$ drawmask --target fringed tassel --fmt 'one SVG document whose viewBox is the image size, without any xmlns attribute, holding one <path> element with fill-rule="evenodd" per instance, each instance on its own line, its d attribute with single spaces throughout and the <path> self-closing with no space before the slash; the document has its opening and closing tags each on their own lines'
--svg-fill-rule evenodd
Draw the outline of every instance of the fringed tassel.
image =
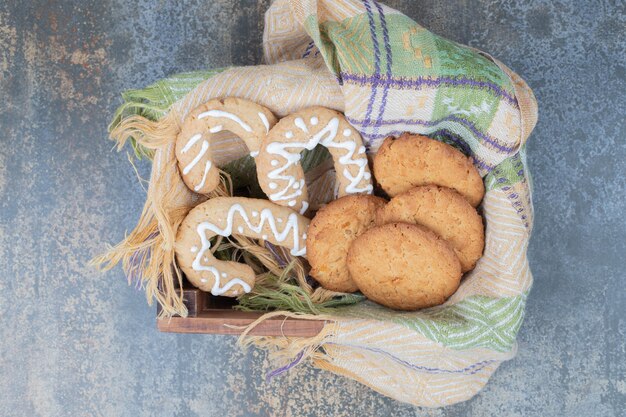
<svg viewBox="0 0 626 417">
<path fill-rule="evenodd" d="M 126 118 L 111 126 L 110 134 L 111 138 L 117 142 L 117 147 L 118 151 L 123 148 L 127 141 L 132 140 L 139 146 L 152 152 L 151 157 L 155 150 L 162 148 L 175 140 L 176 136 L 180 130 L 180 126 L 176 114 L 172 111 L 158 121 L 153 121 L 138 115 L 133 115 Z"/>
<path fill-rule="evenodd" d="M 122 148 L 127 141 L 130 142 L 136 157 L 140 159 L 145 156 L 149 159 L 153 159 L 155 151 L 153 147 L 145 146 L 141 144 L 142 140 L 146 141 L 150 141 L 145 132 L 154 131 L 154 128 L 159 126 L 158 122 L 153 122 L 160 119 L 166 115 L 170 107 L 171 103 L 163 99 L 164 95 L 163 88 L 157 83 L 153 85 L 140 90 L 128 90 L 122 94 L 124 101 L 122 105 L 118 107 L 108 128 L 111 138 L 118 142 L 118 150 Z"/>
<path fill-rule="evenodd" d="M 268 379 L 287 371 L 297 365 L 311 358 L 315 360 L 317 351 L 333 337 L 337 334 L 337 323 L 330 316 L 322 315 L 315 315 L 292 313 L 284 311 L 267 313 L 246 327 L 238 339 L 238 345 L 245 349 L 252 345 L 268 351 L 270 360 L 278 364 L 278 368 L 268 374 Z M 321 331 L 315 336 L 306 338 L 298 337 L 269 337 L 249 336 L 249 334 L 254 328 L 267 319 L 279 316 L 283 316 L 286 320 L 289 318 L 296 318 L 300 320 L 325 320 L 325 324 Z"/>
<path fill-rule="evenodd" d="M 119 150 L 131 137 L 143 148 L 151 150 L 161 150 L 163 157 L 153 165 L 150 183 L 145 204 L 137 225 L 125 239 L 102 255 L 92 260 L 91 264 L 107 270 L 121 262 L 129 280 L 138 279 L 141 286 L 145 288 L 147 300 L 150 305 L 155 298 L 161 306 L 161 315 L 170 316 L 176 314 L 186 317 L 187 311 L 182 298 L 182 274 L 175 264 L 174 251 L 175 238 L 178 227 L 188 212 L 194 205 L 191 194 L 184 185 L 181 178 L 176 174 L 176 161 L 170 148 L 174 142 L 179 130 L 178 117 L 172 112 L 156 122 L 136 115 L 121 120 L 111 131 L 111 138 L 117 141 Z"/>
</svg>

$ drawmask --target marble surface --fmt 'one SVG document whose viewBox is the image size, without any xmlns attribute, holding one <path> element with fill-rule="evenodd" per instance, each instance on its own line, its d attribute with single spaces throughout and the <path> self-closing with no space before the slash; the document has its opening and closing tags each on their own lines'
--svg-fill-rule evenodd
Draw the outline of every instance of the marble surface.
<svg viewBox="0 0 626 417">
<path fill-rule="evenodd" d="M 8 0 L 0 3 L 0 211 L 0 416 L 391 416 L 626 416 L 626 295 L 622 263 L 625 257 L 626 213 L 626 101 L 626 5 L 618 1 L 534 0 L 519 2 L 488 0 L 396 0 L 387 2 L 439 34 L 490 52 L 526 78 L 540 102 L 540 120 L 528 146 L 535 191 L 536 222 L 529 253 L 535 282 L 519 337 L 519 356 L 501 366 L 483 392 L 468 402 L 437 410 L 419 409 L 390 400 L 355 382 L 304 365 L 268 383 L 264 376 L 271 368 L 263 351 L 240 351 L 232 337 L 164 334 L 155 331 L 155 309 L 147 306 L 142 292 L 128 286 L 120 268 L 101 275 L 84 264 L 107 243 L 116 242 L 134 225 L 145 195 L 124 153 L 114 153 L 105 129 L 123 90 L 142 86 L 175 72 L 221 66 L 259 64 L 261 57 L 262 14 L 268 6 L 268 0 L 161 1 L 81 0 L 28 1 Z M 149 165 L 141 163 L 138 171 L 146 176 Z"/>
</svg>

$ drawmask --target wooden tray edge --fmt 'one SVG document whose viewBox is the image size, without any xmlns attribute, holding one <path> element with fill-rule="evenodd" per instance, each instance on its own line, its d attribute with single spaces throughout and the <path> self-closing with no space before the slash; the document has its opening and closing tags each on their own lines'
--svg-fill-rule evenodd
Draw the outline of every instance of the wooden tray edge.
<svg viewBox="0 0 626 417">
<path fill-rule="evenodd" d="M 162 332 L 175 333 L 212 334 L 240 335 L 246 327 L 255 321 L 265 313 L 259 312 L 246 312 L 233 309 L 233 300 L 220 297 L 215 297 L 210 294 L 186 285 L 183 289 L 183 299 L 188 311 L 188 317 L 177 316 L 169 318 L 157 319 L 157 329 Z M 268 319 L 257 325 L 249 334 L 257 336 L 274 336 L 307 337 L 316 336 L 324 326 L 324 320 L 307 320 L 288 318 L 277 316 Z M 161 313 L 159 305 L 156 313 Z"/>
<path fill-rule="evenodd" d="M 176 317 L 157 319 L 157 329 L 162 332 L 175 333 L 210 334 L 240 335 L 247 326 L 255 321 L 263 313 L 245 313 L 232 310 L 228 311 L 206 311 L 195 317 Z M 258 324 L 249 334 L 256 336 L 277 336 L 300 337 L 314 337 L 323 329 L 325 322 L 321 320 L 303 320 L 281 317 L 272 317 Z"/>
</svg>

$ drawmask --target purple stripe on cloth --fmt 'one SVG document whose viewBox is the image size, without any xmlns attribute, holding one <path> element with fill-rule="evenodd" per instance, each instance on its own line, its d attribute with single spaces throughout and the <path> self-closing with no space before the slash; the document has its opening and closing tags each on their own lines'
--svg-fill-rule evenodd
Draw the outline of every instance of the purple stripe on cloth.
<svg viewBox="0 0 626 417">
<path fill-rule="evenodd" d="M 274 377 L 286 372 L 295 366 L 302 360 L 304 351 L 301 351 L 292 362 L 284 366 L 272 371 L 268 373 L 266 377 L 266 381 L 268 382 Z"/>
<path fill-rule="evenodd" d="M 456 135 L 449 131 L 444 129 L 442 129 L 428 134 L 432 136 L 437 136 L 437 135 L 446 137 L 449 140 L 457 145 L 461 149 L 464 154 L 469 156 L 472 160 L 473 164 L 479 166 L 483 170 L 490 173 L 496 166 L 488 164 L 476 155 L 471 152 L 471 148 L 469 146 L 460 136 Z"/>
<path fill-rule="evenodd" d="M 467 374 L 472 375 L 478 372 L 488 365 L 497 362 L 496 360 L 487 360 L 476 363 L 465 368 L 452 370 L 437 368 L 415 365 L 381 349 L 341 343 L 336 345 L 341 346 L 347 346 L 381 354 L 390 357 L 392 360 L 412 369 L 434 374 Z M 328 342 L 328 344 L 334 344 L 336 343 Z"/>
<path fill-rule="evenodd" d="M 429 134 L 429 136 L 441 136 L 445 137 L 452 142 L 458 146 L 465 155 L 471 155 L 471 148 L 460 136 L 456 135 L 449 131 L 445 129 L 440 129 Z"/>
<path fill-rule="evenodd" d="M 366 9 L 368 17 L 371 37 L 374 49 L 374 63 L 375 67 L 374 72 L 374 76 L 380 76 L 380 55 L 375 28 L 375 24 L 369 0 L 363 0 L 364 5 Z M 377 86 L 373 85 L 365 117 L 365 120 L 370 120 L 377 91 Z"/>
<path fill-rule="evenodd" d="M 481 132 L 473 123 L 468 120 L 458 117 L 454 115 L 451 115 L 443 119 L 456 122 L 464 125 L 470 129 L 475 135 L 491 145 L 496 149 L 500 151 L 509 153 L 514 152 L 515 148 L 501 144 L 499 140 L 490 136 L 485 133 Z"/>
<path fill-rule="evenodd" d="M 515 148 L 501 144 L 499 140 L 488 135 L 482 132 L 470 121 L 453 115 L 450 115 L 443 118 L 435 120 L 407 119 L 401 119 L 385 120 L 380 122 L 376 121 L 360 120 L 346 117 L 349 122 L 354 125 L 358 125 L 364 127 L 379 127 L 389 125 L 405 124 L 406 125 L 435 126 L 442 122 L 448 121 L 452 121 L 463 125 L 470 129 L 476 136 L 499 151 L 509 153 L 515 150 Z"/>
<path fill-rule="evenodd" d="M 272 254 L 275 259 L 278 263 L 280 267 L 285 267 L 287 264 L 286 260 L 276 251 L 276 246 L 271 243 L 267 241 L 265 241 L 265 245 Z"/>
<path fill-rule="evenodd" d="M 378 2 L 374 0 L 374 4 L 376 7 L 379 14 L 383 33 L 383 37 L 386 54 L 386 73 L 388 78 L 392 78 L 392 53 L 390 44 L 389 39 L 389 35 L 385 16 L 382 8 Z M 383 95 L 381 100 L 381 104 L 379 108 L 379 112 L 378 116 L 377 121 L 382 121 L 384 113 L 386 108 L 386 104 L 389 87 L 388 85 L 383 85 Z"/>
<path fill-rule="evenodd" d="M 467 86 L 475 88 L 487 89 L 493 92 L 495 95 L 504 99 L 513 106 L 518 107 L 517 99 L 497 85 L 493 83 L 482 81 L 478 81 L 466 78 L 462 78 L 442 77 L 438 78 L 424 77 L 411 78 L 401 77 L 390 77 L 378 75 L 369 76 L 346 73 L 341 73 L 342 78 L 347 81 L 361 85 L 381 86 L 385 85 L 399 89 L 418 89 L 424 86 L 433 87 L 437 87 L 442 85 L 459 86 Z"/>
<path fill-rule="evenodd" d="M 129 282 L 135 281 L 135 286 L 137 290 L 141 289 L 142 285 L 142 279 L 140 275 L 141 271 L 140 270 L 141 265 L 145 262 L 145 260 L 151 256 L 151 250 L 149 247 L 147 248 L 135 251 L 131 256 L 129 260 L 129 265 L 127 271 L 127 278 Z M 152 240 L 158 236 L 160 232 L 153 232 L 144 240 L 147 241 Z"/>
<path fill-rule="evenodd" d="M 143 249 L 134 252 L 131 257 L 129 261 L 129 265 L 127 276 L 128 282 L 134 282 L 136 290 L 140 290 L 142 286 L 142 280 L 141 280 L 139 268 L 146 258 L 148 249 Z"/>
<path fill-rule="evenodd" d="M 308 57 L 310 53 L 313 48 L 314 44 L 314 41 L 311 41 L 308 45 L 302 57 L 303 58 L 304 58 Z"/>
</svg>

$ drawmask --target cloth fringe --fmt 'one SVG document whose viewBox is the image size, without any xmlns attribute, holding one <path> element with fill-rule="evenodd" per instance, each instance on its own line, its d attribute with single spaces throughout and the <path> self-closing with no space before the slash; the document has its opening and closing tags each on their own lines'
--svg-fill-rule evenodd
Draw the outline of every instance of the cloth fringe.
<svg viewBox="0 0 626 417">
<path fill-rule="evenodd" d="M 181 118 L 173 109 L 157 122 L 136 114 L 114 122 L 111 127 L 111 138 L 116 141 L 118 152 L 130 141 L 135 144 L 135 149 L 142 149 L 141 153 L 155 158 L 145 204 L 136 227 L 123 241 L 113 247 L 109 247 L 106 253 L 93 259 L 90 263 L 107 271 L 120 262 L 130 282 L 135 281 L 144 288 L 149 305 L 155 298 L 161 307 L 160 316 L 165 318 L 176 314 L 186 318 L 187 311 L 182 298 L 182 289 L 183 276 L 175 261 L 174 245 L 178 227 L 191 208 L 206 198 L 233 195 L 232 182 L 226 172 L 221 171 L 222 183 L 217 190 L 206 196 L 195 195 L 195 201 L 184 196 L 191 193 L 186 188 L 177 172 L 176 159 L 168 156 L 168 148 L 172 147 L 179 131 Z M 282 276 L 289 272 L 306 295 L 309 302 L 321 303 L 331 299 L 338 294 L 322 289 L 313 289 L 307 280 L 305 267 L 300 260 L 281 247 L 269 247 L 250 238 L 235 235 L 224 245 L 221 238 L 214 247 L 212 251 L 233 249 L 232 260 L 242 259 L 254 269 L 261 279 L 266 275 Z M 125 110 L 121 108 L 115 117 L 121 117 Z M 155 156 L 158 151 L 162 157 Z"/>
<path fill-rule="evenodd" d="M 268 312 L 256 320 L 245 328 L 238 339 L 238 345 L 244 349 L 250 346 L 254 346 L 268 351 L 270 360 L 276 363 L 280 366 L 297 363 L 298 364 L 303 362 L 307 359 L 318 360 L 319 352 L 320 347 L 336 336 L 338 327 L 337 323 L 333 317 L 326 315 L 318 315 L 293 313 L 285 311 Z M 308 320 L 325 321 L 324 327 L 318 334 L 312 337 L 289 337 L 283 334 L 282 336 L 249 336 L 250 332 L 261 323 L 271 318 L 283 316 L 285 320 L 292 318 L 302 320 Z"/>
<path fill-rule="evenodd" d="M 178 227 L 192 206 L 179 202 L 179 187 L 183 186 L 181 178 L 166 173 L 176 172 L 176 167 L 171 165 L 176 163 L 174 158 L 165 164 L 154 163 L 152 173 L 152 180 L 148 190 L 146 201 L 136 227 L 123 241 L 91 261 L 92 265 L 100 266 L 104 270 L 109 270 L 120 262 L 129 280 L 138 279 L 141 286 L 145 288 L 147 300 L 150 305 L 155 298 L 161 306 L 161 315 L 168 316 L 176 314 L 184 317 L 188 314 L 182 298 L 182 274 L 175 262 L 174 251 L 175 238 Z M 174 141 L 180 128 L 175 113 L 171 112 L 160 120 L 155 122 L 138 115 L 128 117 L 120 121 L 111 131 L 111 138 L 116 141 L 120 150 L 131 137 L 141 147 L 153 151 L 162 150 Z M 226 194 L 221 186 L 215 194 Z"/>
</svg>

